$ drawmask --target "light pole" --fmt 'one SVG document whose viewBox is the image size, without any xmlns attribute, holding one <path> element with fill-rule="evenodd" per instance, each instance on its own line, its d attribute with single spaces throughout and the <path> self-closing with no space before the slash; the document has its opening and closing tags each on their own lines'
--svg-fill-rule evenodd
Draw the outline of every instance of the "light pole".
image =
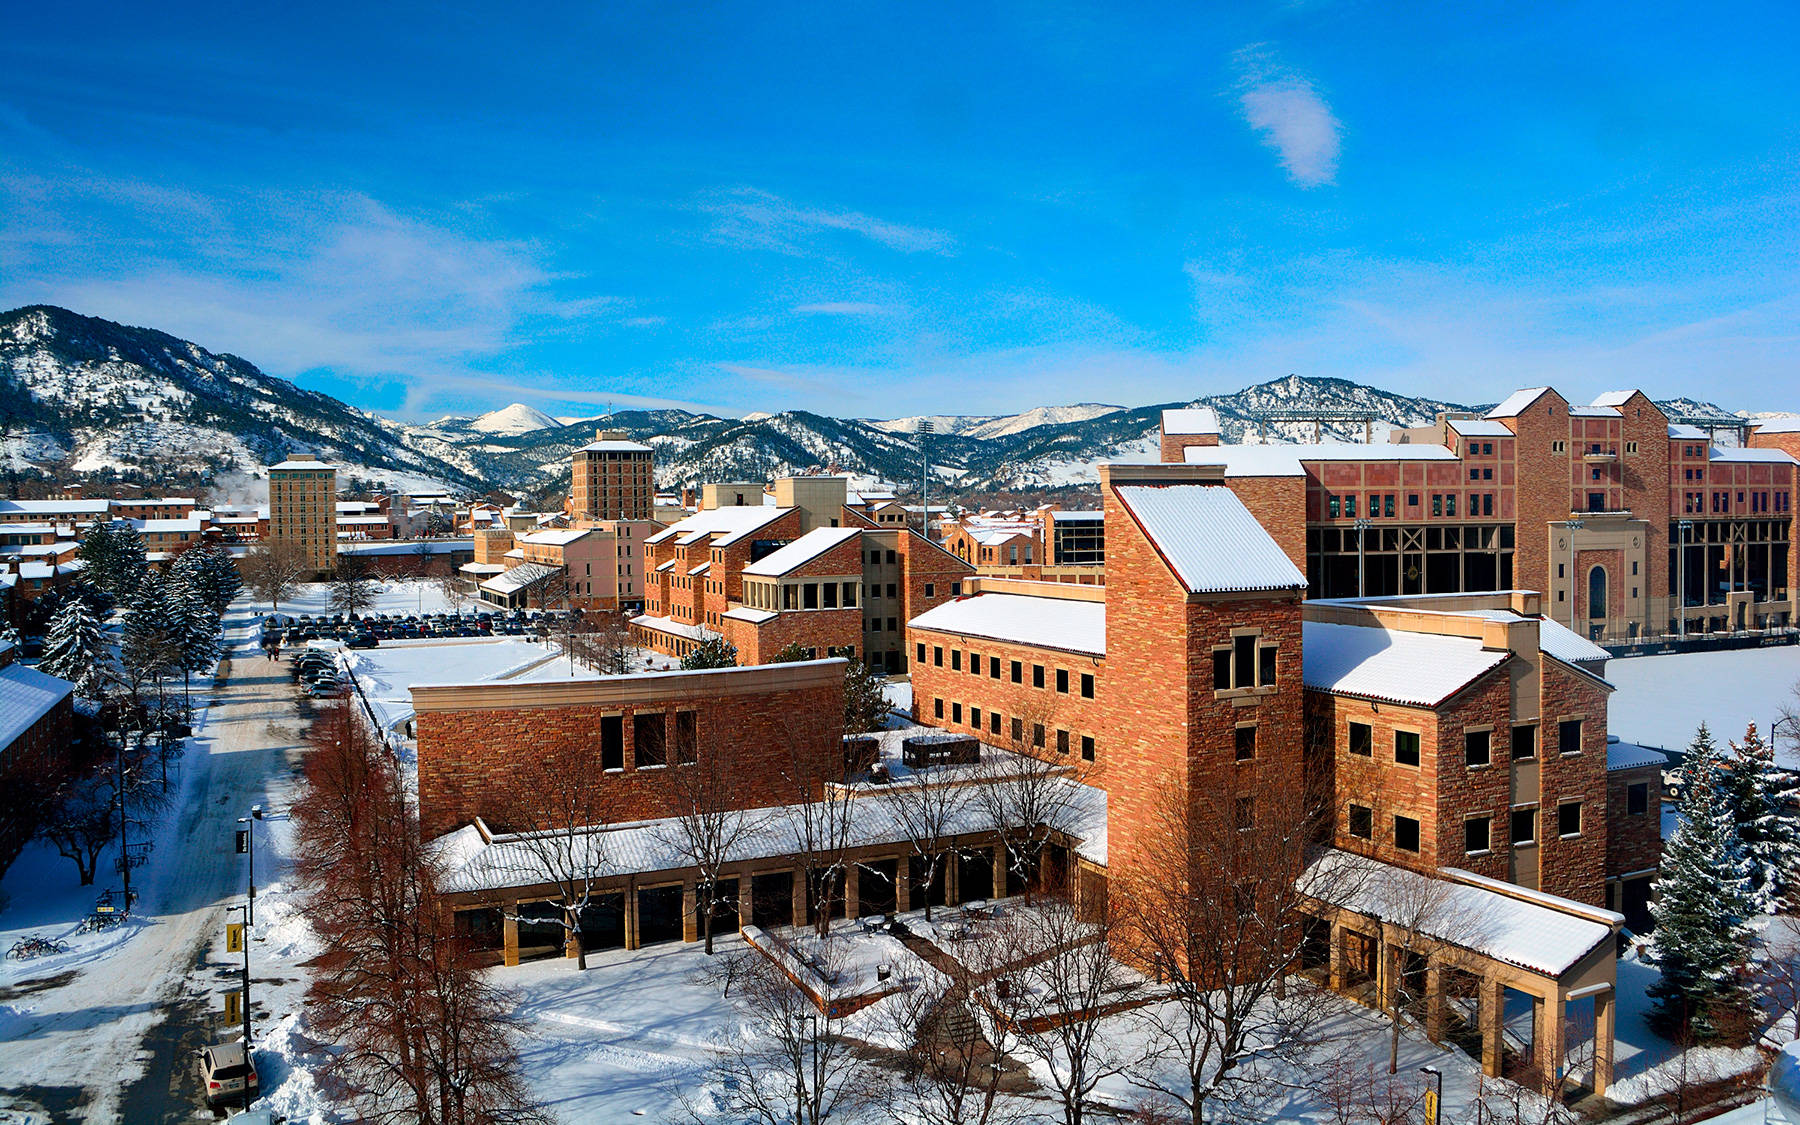
<svg viewBox="0 0 1800 1125">
<path fill-rule="evenodd" d="M 241 1008 L 245 1062 L 253 1067 L 251 1032 L 249 938 L 247 921 L 241 942 L 243 955 Z M 254 1097 L 254 1089 L 246 1076 L 244 1091 L 244 1109 L 249 1111 Z M 244 910 L 248 919 L 249 905 L 227 905 L 227 911 Z"/>
<path fill-rule="evenodd" d="M 1431 1076 L 1434 1083 L 1433 1089 L 1428 1094 L 1425 1109 L 1425 1125 L 1439 1125 L 1441 1110 L 1442 1075 L 1438 1068 L 1431 1066 L 1422 1066 L 1420 1072 Z"/>
<path fill-rule="evenodd" d="M 1685 608 L 1685 562 L 1686 548 L 1693 522 L 1689 520 L 1680 520 L 1677 525 L 1679 539 L 1678 556 L 1678 587 L 1677 596 L 1678 636 L 1684 640 L 1686 635 Z"/>
<path fill-rule="evenodd" d="M 1570 630 L 1579 633 L 1576 606 L 1576 532 L 1584 527 L 1584 521 L 1577 519 L 1570 519 L 1565 525 L 1569 535 L 1569 563 L 1568 586 L 1570 609 Z"/>
<path fill-rule="evenodd" d="M 264 819 L 264 811 L 261 805 L 252 805 L 250 816 L 237 818 L 237 823 L 246 827 L 237 830 L 236 840 L 238 852 L 248 856 L 248 897 L 246 919 L 246 926 L 254 926 L 255 875 L 254 870 L 254 839 L 255 823 Z"/>
<path fill-rule="evenodd" d="M 929 470 L 928 437 L 935 432 L 935 424 L 931 419 L 921 420 L 918 432 L 918 442 L 922 460 L 921 475 L 922 533 L 926 540 L 930 542 L 929 487 Z"/>
<path fill-rule="evenodd" d="M 1358 545 L 1358 599 L 1365 597 L 1365 560 L 1364 543 L 1366 532 L 1371 525 L 1371 520 L 1366 517 L 1355 519 L 1354 526 L 1357 533 Z"/>
</svg>

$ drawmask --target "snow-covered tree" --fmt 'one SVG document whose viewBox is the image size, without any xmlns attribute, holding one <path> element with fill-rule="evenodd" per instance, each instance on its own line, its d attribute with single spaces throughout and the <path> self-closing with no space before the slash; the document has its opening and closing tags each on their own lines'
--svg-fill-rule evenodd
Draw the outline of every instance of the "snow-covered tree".
<svg viewBox="0 0 1800 1125">
<path fill-rule="evenodd" d="M 215 614 L 222 614 L 242 588 L 242 579 L 233 560 L 223 548 L 215 545 L 202 545 L 190 549 L 176 558 L 170 568 L 171 576 L 177 575 L 201 596 Z"/>
<path fill-rule="evenodd" d="M 162 577 L 152 572 L 146 572 L 125 612 L 121 641 L 121 659 L 126 683 L 135 703 L 141 703 L 145 685 L 155 683 L 160 701 L 163 678 L 179 669 L 181 664 L 181 632 Z"/>
<path fill-rule="evenodd" d="M 1652 913 L 1657 924 L 1649 957 L 1663 978 L 1649 990 L 1664 1025 L 1703 1040 L 1717 1040 L 1741 1029 L 1748 1002 L 1748 960 L 1756 910 L 1750 861 L 1746 857 L 1729 797 L 1721 783 L 1717 750 L 1702 725 L 1683 765 L 1677 828 L 1665 847 Z"/>
<path fill-rule="evenodd" d="M 170 606 L 176 627 L 176 661 L 184 676 L 184 701 L 187 697 L 192 674 L 210 670 L 218 660 L 220 653 L 220 621 L 204 589 L 190 576 L 184 576 L 176 572 L 168 583 Z"/>
<path fill-rule="evenodd" d="M 104 694 L 110 660 L 102 635 L 100 622 L 85 602 L 79 599 L 67 600 L 51 622 L 39 668 L 46 673 L 75 683 L 78 697 L 98 701 Z"/>
<path fill-rule="evenodd" d="M 1689 787 L 1689 782 L 1698 763 L 1703 759 L 1711 763 L 1713 778 L 1717 781 L 1718 752 L 1707 724 L 1702 721 L 1681 763 L 1673 769 L 1663 772 L 1665 802 L 1679 807 L 1683 802 Z"/>
<path fill-rule="evenodd" d="M 1791 773 L 1776 766 L 1774 748 L 1763 741 L 1754 724 L 1749 726 L 1742 742 L 1731 742 L 1732 758 L 1726 784 L 1741 840 L 1752 871 L 1752 879 L 1759 909 L 1772 914 L 1786 893 L 1794 886 L 1796 869 L 1800 869 L 1800 824 L 1786 811 L 1800 793 L 1800 784 Z"/>
<path fill-rule="evenodd" d="M 697 670 L 736 667 L 738 654 L 735 646 L 721 638 L 713 638 L 702 642 L 681 659 L 681 667 L 685 670 Z"/>
</svg>

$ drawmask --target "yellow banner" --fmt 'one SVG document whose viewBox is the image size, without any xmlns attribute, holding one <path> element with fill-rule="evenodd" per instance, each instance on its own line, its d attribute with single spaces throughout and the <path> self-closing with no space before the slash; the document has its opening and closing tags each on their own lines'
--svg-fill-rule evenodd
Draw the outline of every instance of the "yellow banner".
<svg viewBox="0 0 1800 1125">
<path fill-rule="evenodd" d="M 242 990 L 231 990 L 225 994 L 225 1022 L 229 1025 L 240 1023 L 242 1019 Z"/>
<path fill-rule="evenodd" d="M 244 923 L 228 923 L 226 929 L 227 953 L 241 953 L 244 949 Z"/>
<path fill-rule="evenodd" d="M 1439 1125 L 1439 1096 L 1435 1089 L 1425 1091 L 1424 1107 L 1426 1125 Z"/>
</svg>

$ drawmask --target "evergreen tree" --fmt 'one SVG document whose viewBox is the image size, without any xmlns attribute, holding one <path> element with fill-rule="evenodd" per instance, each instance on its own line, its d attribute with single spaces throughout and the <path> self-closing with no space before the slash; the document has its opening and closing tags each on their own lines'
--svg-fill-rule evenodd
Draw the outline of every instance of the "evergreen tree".
<svg viewBox="0 0 1800 1125">
<path fill-rule="evenodd" d="M 681 659 L 681 667 L 685 670 L 695 670 L 737 667 L 737 649 L 722 638 L 714 638 L 703 642 Z"/>
<path fill-rule="evenodd" d="M 1717 766 L 1717 749 L 1707 725 L 1703 721 L 1697 729 L 1696 734 L 1681 763 L 1674 769 L 1665 771 L 1663 776 L 1665 801 L 1678 806 L 1684 801 L 1689 787 L 1689 782 L 1697 763 L 1704 758 L 1712 763 L 1712 773 L 1716 784 Z"/>
<path fill-rule="evenodd" d="M 1793 776 L 1776 765 L 1773 747 L 1763 742 L 1754 724 L 1749 725 L 1742 743 L 1731 742 L 1733 755 L 1726 783 L 1739 834 L 1751 867 L 1758 909 L 1772 914 L 1795 882 L 1795 872 L 1800 866 L 1800 825 L 1786 812 L 1800 790 Z"/>
<path fill-rule="evenodd" d="M 1745 854 L 1730 801 L 1720 784 L 1718 754 L 1702 725 L 1683 765 L 1677 829 L 1665 847 L 1652 913 L 1657 924 L 1648 958 L 1661 972 L 1663 978 L 1649 989 L 1661 1023 L 1676 1032 L 1687 1031 L 1701 1041 L 1715 1040 L 1742 1030 L 1749 999 L 1746 970 L 1756 908 L 1751 885 L 1751 865 Z"/>
<path fill-rule="evenodd" d="M 78 697 L 98 701 L 104 694 L 107 667 L 110 662 L 102 636 L 100 622 L 82 599 L 73 598 L 66 601 L 51 622 L 39 668 L 46 673 L 75 683 Z"/>
<path fill-rule="evenodd" d="M 882 729 L 892 708 L 887 698 L 885 679 L 863 662 L 852 659 L 846 669 L 844 734 L 860 734 Z"/>
<path fill-rule="evenodd" d="M 233 561 L 224 549 L 215 545 L 205 545 L 190 549 L 176 558 L 170 569 L 171 574 L 179 574 L 185 582 L 197 592 L 216 614 L 222 614 L 242 588 L 242 580 Z"/>
<path fill-rule="evenodd" d="M 804 648 L 797 642 L 789 642 L 778 651 L 770 658 L 769 663 L 776 663 L 799 662 L 809 659 Z"/>
<path fill-rule="evenodd" d="M 191 575 L 176 575 L 168 584 L 170 605 L 175 625 L 176 660 L 184 676 L 184 703 L 187 699 L 191 675 L 211 669 L 220 656 L 220 622 L 205 594 Z"/>
<path fill-rule="evenodd" d="M 121 658 L 126 682 L 135 703 L 141 703 L 146 683 L 154 683 L 161 700 L 162 679 L 180 667 L 181 639 L 182 634 L 162 578 L 152 572 L 146 572 L 126 609 L 121 637 Z"/>
<path fill-rule="evenodd" d="M 97 523 L 89 528 L 80 545 L 77 556 L 84 564 L 86 578 L 97 587 L 110 593 L 116 588 L 119 567 L 117 546 L 112 523 Z"/>
</svg>

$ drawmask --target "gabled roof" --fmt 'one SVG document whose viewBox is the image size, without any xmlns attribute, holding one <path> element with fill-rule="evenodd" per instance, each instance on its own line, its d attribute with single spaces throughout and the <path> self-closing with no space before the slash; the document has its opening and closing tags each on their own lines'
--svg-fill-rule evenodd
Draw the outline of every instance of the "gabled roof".
<svg viewBox="0 0 1800 1125">
<path fill-rule="evenodd" d="M 1493 419 L 1515 417 L 1531 406 L 1539 397 L 1551 390 L 1546 386 L 1518 390 L 1486 413 L 1486 418 Z"/>
<path fill-rule="evenodd" d="M 1800 432 L 1800 416 L 1784 416 L 1762 419 L 1748 419 L 1749 424 L 1755 432 L 1767 434 Z"/>
<path fill-rule="evenodd" d="M 495 593 L 510 594 L 547 580 L 563 571 L 559 568 L 528 562 L 507 570 L 481 583 L 481 588 Z"/>
<path fill-rule="evenodd" d="M 1079 601 L 1074 599 L 998 593 L 985 593 L 946 602 L 909 620 L 909 627 L 1097 656 L 1105 655 L 1105 604 L 1101 601 Z"/>
<path fill-rule="evenodd" d="M 729 545 L 795 509 L 759 505 L 721 507 L 700 512 L 679 521 L 644 540 L 645 544 L 657 544 L 673 538 L 685 546 L 712 535 L 720 535 L 719 546 Z"/>
<path fill-rule="evenodd" d="M 1598 407 L 1622 407 L 1637 391 L 1628 389 L 1626 390 L 1614 390 L 1603 393 L 1594 399 L 1592 405 Z"/>
<path fill-rule="evenodd" d="M 1617 740 L 1617 736 L 1608 736 L 1606 770 L 1612 771 L 1653 766 L 1659 767 L 1667 765 L 1670 760 L 1667 754 L 1659 750 Z"/>
<path fill-rule="evenodd" d="M 13 664 L 0 669 L 0 751 L 8 747 L 73 692 L 75 686 L 71 682 L 45 674 L 32 667 Z"/>
<path fill-rule="evenodd" d="M 1222 485 L 1121 485 L 1115 493 L 1188 592 L 1207 593 L 1304 590 L 1307 580 L 1233 492 Z"/>
<path fill-rule="evenodd" d="M 1554 621 L 1546 617 L 1539 621 L 1539 646 L 1541 651 L 1559 660 L 1579 667 L 1590 662 L 1610 660 L 1611 655 L 1607 650 Z"/>
<path fill-rule="evenodd" d="M 761 559 L 744 567 L 743 574 L 750 576 L 778 577 L 787 574 L 840 545 L 858 537 L 861 529 L 842 527 L 821 527 L 805 534 Z"/>
<path fill-rule="evenodd" d="M 1220 430 L 1219 418 L 1212 408 L 1198 407 L 1166 410 L 1162 413 L 1161 425 L 1163 433 L 1173 435 L 1197 435 L 1218 434 Z"/>
<path fill-rule="evenodd" d="M 1704 440 L 1708 436 L 1705 431 L 1696 426 L 1685 424 L 1669 424 L 1668 430 L 1670 438 L 1681 440 Z"/>
<path fill-rule="evenodd" d="M 1303 683 L 1310 688 L 1413 706 L 1435 707 L 1507 660 L 1509 652 L 1485 649 L 1479 639 L 1318 622 L 1303 623 Z"/>
<path fill-rule="evenodd" d="M 1514 437 L 1513 431 L 1499 421 L 1487 419 L 1450 419 L 1449 426 L 1457 433 L 1466 437 Z"/>
</svg>

